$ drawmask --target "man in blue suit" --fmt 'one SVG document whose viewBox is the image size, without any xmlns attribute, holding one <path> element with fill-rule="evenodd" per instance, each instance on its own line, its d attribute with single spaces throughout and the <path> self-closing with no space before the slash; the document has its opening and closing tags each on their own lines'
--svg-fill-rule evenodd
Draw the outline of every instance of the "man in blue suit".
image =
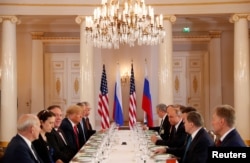
<svg viewBox="0 0 250 163">
<path fill-rule="evenodd" d="M 202 126 L 203 126 L 203 119 L 201 115 L 196 111 L 192 111 L 187 113 L 186 112 L 186 116 L 183 116 L 184 126 L 185 126 L 185 130 L 189 135 L 188 139 L 184 146 L 179 148 L 164 148 L 158 149 L 154 152 L 157 153 L 163 153 L 165 152 L 173 154 L 179 157 L 181 157 L 179 162 L 182 163 L 206 163 L 208 159 L 208 148 L 214 146 L 214 144 L 213 140 L 208 133 Z"/>
<path fill-rule="evenodd" d="M 236 116 L 235 118 L 235 111 L 232 106 L 228 105 L 220 105 L 215 108 L 212 119 L 212 125 L 215 133 L 217 137 L 216 146 L 221 147 L 246 147 L 246 146 L 243 140 L 238 132 L 235 128 L 235 126 L 234 128 Z"/>
<path fill-rule="evenodd" d="M 40 122 L 36 115 L 29 114 L 23 114 L 18 120 L 17 128 L 18 132 L 17 135 L 12 138 L 6 149 L 2 162 L 5 163 L 12 163 L 16 162 L 21 163 L 42 163 L 42 162 L 40 158 L 34 149 L 32 149 L 32 143 L 31 143 L 33 140 L 38 139 L 39 133 L 41 129 L 40 128 Z"/>
<path fill-rule="evenodd" d="M 210 135 L 208 133 L 203 127 L 203 123 L 204 123 L 203 119 L 200 113 L 195 111 L 192 111 L 187 114 L 187 116 L 184 120 L 185 125 L 185 129 L 188 134 L 190 134 L 189 140 L 187 141 L 183 157 L 181 159 L 181 163 L 206 163 L 208 159 L 208 147 L 210 147 L 214 146 L 214 142 Z"/>
</svg>

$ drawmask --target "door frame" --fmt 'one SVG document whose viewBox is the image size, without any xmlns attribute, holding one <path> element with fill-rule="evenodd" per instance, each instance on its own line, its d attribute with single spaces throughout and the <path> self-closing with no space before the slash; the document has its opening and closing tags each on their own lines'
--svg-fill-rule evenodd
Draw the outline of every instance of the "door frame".
<svg viewBox="0 0 250 163">
<path fill-rule="evenodd" d="M 74 57 L 79 56 L 79 61 L 80 59 L 80 54 L 78 53 L 45 53 L 44 56 L 44 77 L 44 96 L 45 94 L 44 100 L 45 106 L 53 105 L 50 100 L 51 99 L 51 95 L 49 90 L 50 88 L 50 79 L 51 71 L 50 73 L 51 67 L 51 60 L 54 54 L 55 55 L 59 55 L 55 57 L 57 57 L 60 55 L 65 58 L 71 55 Z M 66 92 L 66 95 L 68 95 L 61 100 L 65 103 L 64 104 L 62 107 L 63 112 L 65 112 L 66 108 L 70 105 L 72 101 L 70 99 L 69 101 L 69 96 L 71 96 L 71 94 L 69 94 L 68 89 L 69 85 L 68 81 L 65 81 L 64 86 L 61 88 L 65 90 L 63 92 L 67 91 Z M 71 79 L 68 75 L 70 74 L 66 74 L 65 78 L 64 78 L 65 80 L 70 78 Z M 73 68 L 72 67 L 72 65 L 63 65 L 69 67 Z M 66 60 L 68 61 L 67 58 Z M 79 70 L 80 72 L 80 67 Z M 80 99 L 77 101 L 78 102 Z"/>
<path fill-rule="evenodd" d="M 198 55 L 202 55 L 203 57 L 203 78 L 204 90 L 203 94 L 204 98 L 203 104 L 204 108 L 204 118 L 205 126 L 210 126 L 210 104 L 209 99 L 210 95 L 210 91 L 209 72 L 209 52 L 207 51 L 174 51 L 173 53 L 173 57 L 176 56 L 184 56 L 193 55 L 191 56 Z"/>
</svg>

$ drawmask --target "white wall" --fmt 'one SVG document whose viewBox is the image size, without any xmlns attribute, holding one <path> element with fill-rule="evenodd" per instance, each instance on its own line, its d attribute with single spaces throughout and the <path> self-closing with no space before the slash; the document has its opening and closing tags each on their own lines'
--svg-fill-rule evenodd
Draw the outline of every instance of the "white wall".
<svg viewBox="0 0 250 163">
<path fill-rule="evenodd" d="M 157 46 L 152 47 L 150 46 L 146 46 L 130 48 L 126 46 L 121 45 L 119 50 L 107 50 L 95 49 L 94 54 L 95 64 L 94 62 L 95 94 L 96 100 L 94 108 L 97 108 L 97 102 L 99 90 L 102 67 L 101 65 L 105 62 L 106 67 L 108 82 L 110 105 L 110 110 L 113 110 L 113 103 L 116 63 L 119 62 L 121 69 L 121 76 L 126 71 L 130 72 L 130 68 L 131 60 L 133 60 L 134 66 L 136 86 L 137 100 L 138 116 L 140 120 L 142 119 L 141 102 L 143 86 L 144 72 L 144 62 L 147 57 L 148 64 L 147 66 L 151 89 L 153 111 L 155 112 L 154 107 L 159 103 L 158 98 L 158 58 L 158 50 Z M 18 106 L 18 114 L 30 112 L 31 72 L 31 36 L 30 32 L 39 31 L 50 32 L 50 31 L 74 33 L 74 36 L 79 30 L 79 25 L 59 26 L 61 27 L 53 26 L 48 26 L 40 25 L 32 26 L 17 25 L 17 62 Z M 221 38 L 222 50 L 221 49 L 222 61 L 222 93 L 223 103 L 225 103 L 233 105 L 234 98 L 233 85 L 233 31 L 224 31 Z M 46 51 L 56 51 L 58 52 L 68 51 L 78 52 L 80 47 L 68 47 L 62 48 L 54 46 L 53 48 L 45 47 Z M 126 115 L 127 113 L 128 108 L 129 84 L 123 86 L 123 104 Z M 197 44 L 195 45 L 188 45 L 185 49 L 194 50 L 207 48 Z M 174 43 L 175 50 L 179 50 L 183 49 L 183 45 Z M 155 121 L 157 124 L 157 116 L 155 113 L 154 116 Z M 0 51 L 1 49 L 1 44 L 0 45 Z M 97 114 L 95 115 L 99 118 Z M 110 115 L 112 115 L 111 111 Z M 1 42 L 1 36 L 0 41 Z"/>
</svg>

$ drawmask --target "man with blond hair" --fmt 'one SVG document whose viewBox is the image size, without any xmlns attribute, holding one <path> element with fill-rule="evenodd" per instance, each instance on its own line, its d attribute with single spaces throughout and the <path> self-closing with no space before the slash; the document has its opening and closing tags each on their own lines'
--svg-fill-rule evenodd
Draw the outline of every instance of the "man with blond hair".
<svg viewBox="0 0 250 163">
<path fill-rule="evenodd" d="M 68 143 L 68 145 L 73 151 L 76 154 L 79 150 L 85 143 L 82 129 L 80 128 L 78 128 L 78 124 L 79 124 L 82 118 L 82 109 L 77 105 L 72 105 L 68 107 L 66 111 L 66 117 L 63 119 L 61 124 L 59 128 L 62 130 Z"/>
<path fill-rule="evenodd" d="M 221 147 L 244 147 L 246 146 L 243 140 L 238 132 L 235 128 L 235 119 L 236 119 L 235 115 L 235 111 L 232 106 L 228 105 L 220 105 L 215 107 L 214 112 L 212 118 L 212 124 L 214 131 L 215 135 L 217 135 L 218 139 L 216 142 L 216 146 Z"/>
</svg>

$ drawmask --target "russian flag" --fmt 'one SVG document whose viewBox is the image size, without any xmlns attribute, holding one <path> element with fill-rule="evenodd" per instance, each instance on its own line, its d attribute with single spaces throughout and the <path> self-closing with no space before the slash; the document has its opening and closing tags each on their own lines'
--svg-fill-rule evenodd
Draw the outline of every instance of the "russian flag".
<svg viewBox="0 0 250 163">
<path fill-rule="evenodd" d="M 124 122 L 123 116 L 122 99 L 121 89 L 120 72 L 119 65 L 118 65 L 116 77 L 115 89 L 114 98 L 113 116 L 113 118 L 116 124 L 119 124 L 117 125 L 122 126 Z"/>
<path fill-rule="evenodd" d="M 144 86 L 143 93 L 142 104 L 142 108 L 144 111 L 144 123 L 147 123 L 147 126 L 152 127 L 153 127 L 153 122 L 152 107 L 151 98 L 150 89 L 149 80 L 147 78 L 147 71 L 145 67 L 145 73 Z"/>
</svg>

